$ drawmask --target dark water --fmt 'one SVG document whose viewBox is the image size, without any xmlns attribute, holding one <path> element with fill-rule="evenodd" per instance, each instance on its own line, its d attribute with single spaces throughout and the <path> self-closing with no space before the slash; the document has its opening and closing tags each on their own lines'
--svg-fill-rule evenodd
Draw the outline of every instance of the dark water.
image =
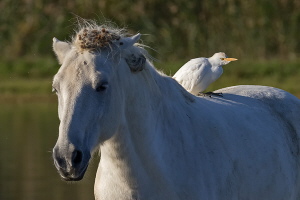
<svg viewBox="0 0 300 200">
<path fill-rule="evenodd" d="M 74 183 L 67 183 L 60 178 L 53 164 L 51 156 L 51 151 L 56 141 L 58 133 L 58 126 L 57 107 L 56 103 L 33 103 L 19 104 L 1 103 L 0 106 L 0 200 L 87 200 L 94 199 L 93 192 L 93 187 L 96 168 L 98 163 L 95 161 L 91 164 L 85 176 L 84 180 Z"/>
</svg>

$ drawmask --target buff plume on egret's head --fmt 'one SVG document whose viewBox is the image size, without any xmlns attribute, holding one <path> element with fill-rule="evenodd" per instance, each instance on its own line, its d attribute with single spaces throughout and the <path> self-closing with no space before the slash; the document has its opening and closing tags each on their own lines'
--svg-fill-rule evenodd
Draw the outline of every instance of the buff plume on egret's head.
<svg viewBox="0 0 300 200">
<path fill-rule="evenodd" d="M 221 66 L 228 64 L 232 61 L 235 61 L 239 59 L 233 58 L 228 58 L 226 54 L 223 52 L 220 52 L 216 53 L 209 59 L 212 60 L 216 63 L 214 64 L 217 64 Z"/>
</svg>

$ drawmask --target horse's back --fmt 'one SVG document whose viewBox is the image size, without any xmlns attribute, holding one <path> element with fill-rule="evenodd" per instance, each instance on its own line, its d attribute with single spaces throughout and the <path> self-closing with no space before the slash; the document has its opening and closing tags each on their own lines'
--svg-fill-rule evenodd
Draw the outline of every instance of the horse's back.
<svg viewBox="0 0 300 200">
<path fill-rule="evenodd" d="M 300 136 L 300 99 L 289 93 L 283 90 L 277 88 L 265 86 L 251 85 L 240 85 L 238 86 L 234 86 L 221 89 L 217 90 L 217 92 L 222 92 L 226 98 L 239 102 L 243 97 L 247 97 L 246 102 L 248 98 L 252 100 L 252 99 L 257 100 L 262 103 L 269 108 L 271 112 L 279 118 L 280 118 L 284 121 L 289 124 L 290 131 L 297 132 Z"/>
<path fill-rule="evenodd" d="M 197 111 L 198 115 L 201 115 L 201 120 L 205 117 L 206 124 L 198 127 L 201 131 L 201 139 L 206 147 L 201 150 L 207 152 L 207 158 L 201 160 L 210 160 L 211 163 L 200 166 L 210 172 L 205 173 L 201 175 L 207 180 L 211 180 L 213 176 L 218 176 L 218 180 L 213 183 L 221 190 L 212 192 L 212 194 L 217 194 L 216 199 L 220 198 L 227 199 L 300 199 L 300 135 L 300 100 L 296 97 L 287 92 L 276 88 L 261 86 L 244 86 L 237 86 L 220 89 L 215 92 L 223 92 L 223 97 L 218 97 L 206 98 L 200 97 L 198 102 L 202 110 L 206 114 L 202 115 Z"/>
</svg>

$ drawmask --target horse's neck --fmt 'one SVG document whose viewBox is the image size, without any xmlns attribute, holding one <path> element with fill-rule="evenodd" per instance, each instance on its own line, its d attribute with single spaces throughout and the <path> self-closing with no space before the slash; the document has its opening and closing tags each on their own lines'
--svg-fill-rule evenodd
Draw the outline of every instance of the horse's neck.
<svg viewBox="0 0 300 200">
<path fill-rule="evenodd" d="M 136 186 L 152 183 L 155 185 L 146 187 L 159 191 L 161 187 L 167 190 L 173 190 L 167 185 L 170 185 L 164 175 L 163 157 L 161 155 L 162 148 L 167 148 L 164 143 L 162 125 L 165 116 L 170 115 L 174 113 L 173 107 L 167 104 L 173 100 L 168 98 L 177 97 L 178 102 L 192 101 L 181 94 L 180 87 L 172 84 L 175 84 L 174 80 L 164 77 L 146 77 L 144 85 L 145 86 L 134 92 L 126 103 L 125 114 L 123 124 L 119 127 L 118 132 L 101 146 L 101 160 L 100 165 L 102 170 L 97 172 L 102 173 L 101 177 L 107 177 L 106 181 L 112 184 L 117 184 L 127 192 L 129 196 L 135 194 Z M 165 81 L 165 83 L 156 83 L 160 81 Z M 177 104 L 177 110 L 181 105 Z M 161 78 L 165 80 L 155 80 Z"/>
<path fill-rule="evenodd" d="M 157 166 L 153 166 L 158 162 L 154 160 L 155 158 L 156 151 L 159 151 L 159 148 L 154 149 L 153 146 L 158 138 L 155 124 L 160 120 L 161 110 L 163 102 L 161 99 L 161 93 L 158 88 L 152 89 L 151 80 L 148 80 L 144 87 L 137 89 L 127 101 L 125 104 L 125 111 L 123 121 L 115 135 L 103 145 L 103 150 L 100 154 L 107 154 L 107 160 L 117 166 L 124 166 L 117 169 L 115 169 L 120 171 L 121 175 L 127 178 L 132 177 L 143 176 L 143 172 L 138 170 L 147 170 L 142 167 L 151 168 L 152 172 L 155 172 Z M 134 171 L 129 170 L 134 168 Z"/>
<path fill-rule="evenodd" d="M 95 187 L 101 187 L 101 192 L 110 191 L 112 187 L 116 190 L 116 194 L 120 194 L 120 196 L 107 196 L 103 199 L 139 199 L 139 197 L 146 197 L 157 199 L 168 199 L 168 196 L 158 196 L 164 193 L 159 192 L 163 187 L 165 191 L 171 191 L 170 185 L 165 178 L 164 173 L 161 167 L 161 159 L 159 155 L 159 144 L 153 144 L 157 142 L 154 134 L 151 137 L 151 133 L 155 132 L 155 130 L 151 131 L 140 125 L 132 123 L 128 123 L 118 129 L 119 132 L 101 146 L 101 159 L 97 175 L 97 182 Z M 144 186 L 147 185 L 147 187 L 137 187 L 140 186 Z M 139 126 L 134 129 L 133 126 Z M 114 195 L 111 193 L 107 195 Z M 166 192 L 168 193 L 173 194 L 170 192 Z"/>
</svg>

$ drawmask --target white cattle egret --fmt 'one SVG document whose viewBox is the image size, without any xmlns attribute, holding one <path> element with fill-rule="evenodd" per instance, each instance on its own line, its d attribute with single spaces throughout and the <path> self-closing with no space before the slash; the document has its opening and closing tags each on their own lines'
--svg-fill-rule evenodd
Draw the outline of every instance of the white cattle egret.
<svg viewBox="0 0 300 200">
<path fill-rule="evenodd" d="M 227 64 L 232 61 L 236 61 L 236 58 L 227 58 L 226 54 L 222 52 L 218 52 L 220 53 L 215 53 L 212 57 L 208 58 L 203 57 L 192 59 L 184 65 L 177 71 L 173 77 L 179 83 L 183 86 L 186 90 L 195 95 L 203 94 L 202 92 L 213 82 L 217 80 L 222 74 L 223 70 L 222 66 Z M 208 92 L 207 95 L 210 96 L 213 94 L 216 95 L 222 95 L 216 93 Z"/>
</svg>

